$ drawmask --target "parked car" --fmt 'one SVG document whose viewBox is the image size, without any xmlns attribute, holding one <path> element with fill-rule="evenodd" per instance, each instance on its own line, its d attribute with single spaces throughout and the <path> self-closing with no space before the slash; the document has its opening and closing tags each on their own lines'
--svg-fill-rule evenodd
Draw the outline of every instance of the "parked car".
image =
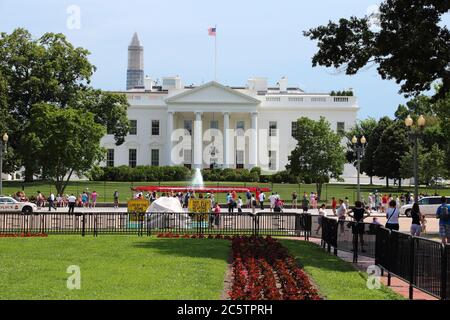
<svg viewBox="0 0 450 320">
<path fill-rule="evenodd" d="M 427 215 L 435 215 L 438 207 L 441 205 L 441 196 L 429 196 L 423 198 L 419 200 L 419 207 L 422 214 Z M 408 204 L 403 206 L 400 208 L 400 214 L 403 215 L 410 217 L 411 215 L 412 204 Z M 447 203 L 450 204 L 450 197 L 447 197 Z"/>
<path fill-rule="evenodd" d="M 11 197 L 5 196 L 0 196 L 0 213 L 5 212 L 21 212 L 27 214 L 29 214 L 37 211 L 38 207 L 34 203 L 28 202 L 20 202 Z"/>
</svg>

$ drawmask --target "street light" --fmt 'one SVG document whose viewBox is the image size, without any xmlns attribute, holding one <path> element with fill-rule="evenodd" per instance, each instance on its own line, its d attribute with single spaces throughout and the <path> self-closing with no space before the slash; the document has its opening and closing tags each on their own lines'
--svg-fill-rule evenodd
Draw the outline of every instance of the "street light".
<svg viewBox="0 0 450 320">
<path fill-rule="evenodd" d="M 2 140 L 0 146 L 0 195 L 4 194 L 3 193 L 2 179 L 3 167 L 3 149 L 5 146 L 5 155 L 7 151 L 7 149 L 6 148 L 9 137 L 7 133 L 5 132 L 2 137 Z"/>
<path fill-rule="evenodd" d="M 418 164 L 418 139 L 420 138 L 422 131 L 426 124 L 426 120 L 424 116 L 420 115 L 417 121 L 417 125 L 414 127 L 414 121 L 409 114 L 405 121 L 405 125 L 410 129 L 409 136 L 413 144 L 413 153 L 414 171 L 414 175 L 415 191 L 414 198 L 416 203 L 418 202 L 419 192 L 419 187 Z"/>
<path fill-rule="evenodd" d="M 364 155 L 367 141 L 365 137 L 366 136 L 363 136 L 359 139 L 355 136 L 354 135 L 351 141 L 353 145 L 353 148 L 357 158 L 357 201 L 361 201 L 360 180 L 360 165 L 361 159 Z"/>
</svg>

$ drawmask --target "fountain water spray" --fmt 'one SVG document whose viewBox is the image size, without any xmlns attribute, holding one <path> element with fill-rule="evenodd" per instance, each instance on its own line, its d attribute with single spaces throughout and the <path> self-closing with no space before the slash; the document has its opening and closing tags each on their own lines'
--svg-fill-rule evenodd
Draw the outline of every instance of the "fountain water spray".
<svg viewBox="0 0 450 320">
<path fill-rule="evenodd" d="M 193 187 L 198 187 L 202 188 L 204 187 L 204 183 L 202 174 L 200 168 L 196 168 L 195 171 L 194 176 L 191 183 Z"/>
</svg>

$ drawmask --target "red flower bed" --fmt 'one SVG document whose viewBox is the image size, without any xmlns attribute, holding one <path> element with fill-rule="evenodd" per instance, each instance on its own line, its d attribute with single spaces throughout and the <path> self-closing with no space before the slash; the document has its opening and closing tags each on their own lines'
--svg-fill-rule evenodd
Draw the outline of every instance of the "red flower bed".
<svg viewBox="0 0 450 320">
<path fill-rule="evenodd" d="M 232 248 L 233 262 L 232 267 L 233 281 L 231 290 L 228 294 L 232 300 L 318 300 L 320 297 L 317 291 L 312 285 L 307 275 L 297 264 L 295 260 L 279 242 L 269 237 L 265 238 L 251 237 L 233 237 Z"/>
<path fill-rule="evenodd" d="M 19 237 L 48 237 L 48 235 L 44 233 L 34 233 L 26 232 L 28 233 L 23 233 L 5 234 L 0 234 L 0 238 L 4 238 Z"/>
</svg>

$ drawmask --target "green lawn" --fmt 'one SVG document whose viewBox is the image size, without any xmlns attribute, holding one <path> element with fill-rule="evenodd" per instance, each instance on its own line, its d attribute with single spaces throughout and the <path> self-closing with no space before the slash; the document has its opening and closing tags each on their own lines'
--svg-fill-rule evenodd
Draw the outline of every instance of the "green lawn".
<svg viewBox="0 0 450 320">
<path fill-rule="evenodd" d="M 72 181 L 66 189 L 66 193 L 80 194 L 88 187 L 90 192 L 96 190 L 99 195 L 98 202 L 113 202 L 113 194 L 116 189 L 119 191 L 121 201 L 123 202 L 130 198 L 132 194 L 130 187 L 142 185 L 166 185 L 185 186 L 190 183 L 184 181 L 168 182 L 105 182 L 83 181 Z M 263 184 L 227 182 L 205 182 L 209 186 L 251 186 L 270 187 L 274 191 L 279 192 L 282 198 L 290 203 L 292 191 L 295 191 L 301 195 L 305 192 L 317 191 L 315 185 L 311 184 Z M 54 186 L 46 182 L 41 182 L 25 183 L 17 181 L 6 181 L 4 184 L 4 194 L 11 194 L 23 189 L 28 196 L 35 195 L 38 190 L 47 195 L 51 192 L 56 192 Z M 356 195 L 356 186 L 347 184 L 328 184 L 323 187 L 322 194 L 322 200 L 331 203 L 331 197 L 342 198 L 349 197 L 350 202 L 354 202 Z M 379 192 L 396 194 L 400 193 L 397 187 L 393 188 L 386 188 L 382 186 L 377 186 L 361 185 L 362 196 L 367 197 L 368 193 L 378 189 Z M 450 189 L 438 189 L 421 187 L 420 192 L 427 192 L 430 194 L 437 192 L 443 195 L 450 195 Z M 225 194 L 219 194 L 218 199 L 220 203 L 225 203 Z M 401 192 L 413 191 L 413 187 L 402 187 Z"/>
<path fill-rule="evenodd" d="M 300 261 L 306 271 L 312 278 L 318 287 L 320 292 L 326 299 L 335 300 L 392 300 L 403 299 L 403 297 L 397 294 L 383 285 L 379 290 L 369 290 L 366 285 L 367 275 L 357 271 L 353 268 L 351 264 L 344 261 L 339 258 L 327 253 L 317 245 L 307 242 L 291 240 L 280 240 L 283 245 L 287 247 L 293 256 Z"/>
<path fill-rule="evenodd" d="M 163 239 L 154 237 L 118 236 L 83 237 L 77 236 L 50 236 L 46 238 L 0 238 L 0 299 L 220 299 L 223 289 L 223 282 L 230 250 L 230 242 L 225 240 L 207 239 Z M 325 252 L 316 245 L 294 240 L 281 240 L 294 256 L 298 258 L 319 288 L 321 294 L 328 299 L 397 299 L 401 297 L 384 287 L 380 290 L 370 290 L 366 288 L 366 281 L 363 275 L 353 269 L 351 265 Z M 66 286 L 69 275 L 66 271 L 70 265 L 79 265 L 81 273 L 81 290 L 69 290 Z"/>
<path fill-rule="evenodd" d="M 75 236 L 51 236 L 47 238 L 0 238 L 0 299 L 220 299 L 223 288 L 223 282 L 227 264 L 230 242 L 225 240 L 191 239 L 186 241 L 179 239 L 140 238 L 135 236 L 105 236 L 96 238 Z M 81 273 L 81 290 L 69 290 L 66 286 L 67 278 L 71 275 L 65 272 L 70 265 L 79 265 Z"/>
</svg>

